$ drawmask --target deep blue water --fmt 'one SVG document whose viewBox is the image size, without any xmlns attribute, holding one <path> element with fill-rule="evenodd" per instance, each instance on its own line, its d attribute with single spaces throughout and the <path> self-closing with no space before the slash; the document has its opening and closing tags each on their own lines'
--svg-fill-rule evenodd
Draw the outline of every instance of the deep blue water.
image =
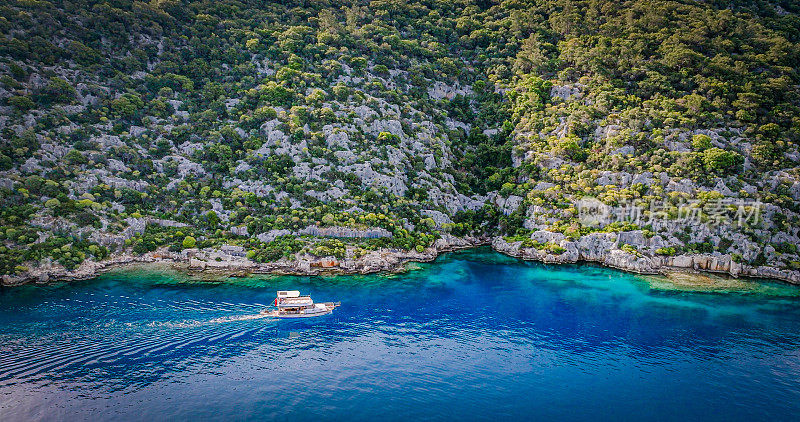
<svg viewBox="0 0 800 422">
<path fill-rule="evenodd" d="M 178 274 L 141 270 L 112 273 L 95 280 L 70 284 L 0 289 L 0 420 L 361 420 L 377 418 L 388 420 L 527 420 L 547 418 L 562 420 L 796 420 L 800 412 L 800 298 L 796 287 L 761 282 L 746 292 L 696 293 L 660 288 L 640 277 L 594 266 L 548 266 L 517 261 L 483 250 L 448 255 L 402 275 L 315 278 L 283 277 L 203 282 Z M 333 315 L 306 321 L 277 321 L 257 316 L 279 289 L 298 289 L 319 301 L 343 301 Z"/>
</svg>

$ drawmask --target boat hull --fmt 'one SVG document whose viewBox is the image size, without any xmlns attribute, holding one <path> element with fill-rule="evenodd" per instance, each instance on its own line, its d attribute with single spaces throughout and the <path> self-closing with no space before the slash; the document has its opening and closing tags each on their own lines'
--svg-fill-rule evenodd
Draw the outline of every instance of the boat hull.
<svg viewBox="0 0 800 422">
<path fill-rule="evenodd" d="M 291 313 L 283 312 L 279 310 L 273 309 L 266 309 L 260 312 L 261 314 L 266 315 L 277 318 L 287 319 L 302 318 L 308 318 L 322 316 L 331 314 L 333 310 L 341 304 L 338 302 L 329 302 L 325 304 L 325 309 L 313 312 Z"/>
<path fill-rule="evenodd" d="M 332 309 L 326 311 L 304 314 L 281 314 L 277 311 L 273 310 L 269 311 L 262 311 L 262 314 L 277 318 L 287 319 L 302 318 L 309 318 L 321 316 L 328 315 L 332 313 Z"/>
</svg>

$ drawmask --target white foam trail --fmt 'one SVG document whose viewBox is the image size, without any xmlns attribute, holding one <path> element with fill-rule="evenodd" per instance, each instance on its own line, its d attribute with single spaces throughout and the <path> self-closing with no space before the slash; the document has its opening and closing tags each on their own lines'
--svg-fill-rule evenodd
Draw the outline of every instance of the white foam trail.
<svg viewBox="0 0 800 422">
<path fill-rule="evenodd" d="M 145 325 L 151 327 L 189 328 L 193 328 L 207 325 L 231 322 L 253 320 L 261 319 L 271 317 L 268 315 L 262 314 L 250 314 L 224 317 L 220 317 L 208 320 L 193 320 L 171 321 L 153 321 Z M 127 324 L 131 326 L 137 325 L 134 323 Z"/>
<path fill-rule="evenodd" d="M 239 321 L 252 320 L 266 318 L 271 318 L 271 315 L 263 314 L 252 314 L 250 315 L 245 315 L 225 317 L 216 318 L 209 321 L 212 323 L 221 323 Z"/>
<path fill-rule="evenodd" d="M 113 345 L 102 340 L 98 341 L 73 340 L 66 343 L 60 342 L 56 345 L 38 345 L 16 354 L 13 360 L 6 357 L 0 358 L 0 385 L 4 385 L 11 378 L 25 379 L 49 371 L 58 370 L 77 365 L 91 365 L 106 361 L 115 361 L 121 358 L 139 355 L 148 356 L 167 349 L 181 349 L 205 341 L 214 342 L 241 337 L 249 332 L 261 332 L 265 327 L 241 331 L 238 327 L 230 326 L 226 328 L 221 326 L 220 329 L 197 333 L 189 333 L 169 338 L 150 338 L 118 339 Z M 275 319 L 268 314 L 253 314 L 237 315 L 204 320 L 169 322 L 152 322 L 144 326 L 151 327 L 166 326 L 180 328 L 188 328 L 221 324 L 232 322 L 265 319 Z M 137 323 L 125 323 L 129 327 L 137 326 Z M 259 305 L 247 305 L 255 307 Z"/>
</svg>

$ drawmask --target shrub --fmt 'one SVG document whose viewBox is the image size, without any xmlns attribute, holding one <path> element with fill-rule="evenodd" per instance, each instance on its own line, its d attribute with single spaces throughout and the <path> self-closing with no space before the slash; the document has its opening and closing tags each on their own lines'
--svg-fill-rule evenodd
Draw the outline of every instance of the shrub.
<svg viewBox="0 0 800 422">
<path fill-rule="evenodd" d="M 47 84 L 40 92 L 40 96 L 43 102 L 47 104 L 54 103 L 69 103 L 76 97 L 77 93 L 74 87 L 65 80 L 58 77 L 52 77 Z"/>
<path fill-rule="evenodd" d="M 393 134 L 389 132 L 380 132 L 377 138 L 378 143 L 386 145 L 395 144 L 399 143 L 400 139 L 398 136 Z"/>
<path fill-rule="evenodd" d="M 72 148 L 64 157 L 66 162 L 72 165 L 83 165 L 88 163 L 88 159 L 84 156 L 78 151 Z"/>
<path fill-rule="evenodd" d="M 551 242 L 547 242 L 549 243 L 546 243 L 544 249 L 549 253 L 555 255 L 560 255 L 567 251 L 566 250 L 565 248 L 557 244 Z"/>
<path fill-rule="evenodd" d="M 765 254 L 764 255 L 763 251 L 757 255 L 755 259 L 752 260 L 750 264 L 755 267 L 763 266 L 766 265 L 767 261 Z"/>
<path fill-rule="evenodd" d="M 702 152 L 712 147 L 711 138 L 708 136 L 703 134 L 693 135 L 692 142 L 692 149 L 699 152 Z"/>
<path fill-rule="evenodd" d="M 182 242 L 182 246 L 184 249 L 193 248 L 196 246 L 196 240 L 194 237 L 190 236 L 186 236 L 183 240 Z"/>
<path fill-rule="evenodd" d="M 631 255 L 638 256 L 636 257 L 641 257 L 642 255 L 635 246 L 628 244 L 624 244 L 620 246 L 621 250 Z"/>
<path fill-rule="evenodd" d="M 13 160 L 9 157 L 6 155 L 2 153 L 0 153 L 0 171 L 4 170 L 8 170 L 12 168 L 13 166 Z"/>
<path fill-rule="evenodd" d="M 703 153 L 703 162 L 707 171 L 720 174 L 731 174 L 735 172 L 738 166 L 743 163 L 743 157 L 737 153 L 732 151 L 728 151 L 715 147 L 705 150 Z"/>
<path fill-rule="evenodd" d="M 677 251 L 675 247 L 663 247 L 656 250 L 655 253 L 659 255 L 669 256 L 673 256 L 675 255 Z"/>
<path fill-rule="evenodd" d="M 26 96 L 22 96 L 16 95 L 18 96 L 13 96 L 8 99 L 8 104 L 12 106 L 16 109 L 21 112 L 25 112 L 35 107 L 34 103 L 31 99 Z"/>
<path fill-rule="evenodd" d="M 388 75 L 389 73 L 389 69 L 384 65 L 379 65 L 381 64 L 374 66 L 374 72 L 379 75 L 384 76 Z"/>
</svg>

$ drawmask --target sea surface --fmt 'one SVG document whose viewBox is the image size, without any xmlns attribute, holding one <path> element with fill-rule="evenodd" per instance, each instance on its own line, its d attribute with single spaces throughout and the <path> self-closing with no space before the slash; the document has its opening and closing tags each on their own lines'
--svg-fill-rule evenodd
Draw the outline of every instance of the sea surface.
<svg viewBox="0 0 800 422">
<path fill-rule="evenodd" d="M 768 421 L 798 420 L 800 413 L 800 290 L 785 284 L 753 281 L 698 288 L 588 265 L 551 266 L 522 262 L 482 249 L 445 255 L 434 263 L 413 265 L 410 271 L 397 275 L 318 277 L 271 277 L 209 281 L 154 268 L 123 269 L 86 282 L 0 289 L 0 421 L 38 420 L 88 421 L 279 420 L 549 420 Z M 302 321 L 276 320 L 259 315 L 279 290 L 296 289 L 318 301 L 342 301 L 332 315 Z"/>
</svg>

